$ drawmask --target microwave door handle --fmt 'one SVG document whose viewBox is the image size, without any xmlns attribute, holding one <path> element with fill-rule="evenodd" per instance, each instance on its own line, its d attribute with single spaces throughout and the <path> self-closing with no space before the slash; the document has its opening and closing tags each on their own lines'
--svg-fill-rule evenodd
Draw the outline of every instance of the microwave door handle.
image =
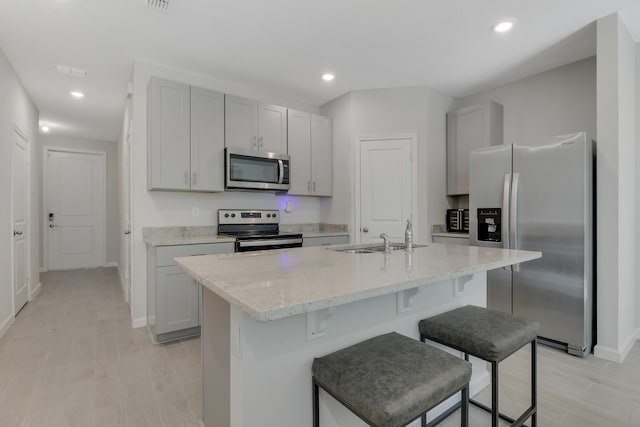
<svg viewBox="0 0 640 427">
<path fill-rule="evenodd" d="M 284 164 L 283 160 L 278 160 L 279 170 L 279 178 L 278 183 L 281 184 L 283 183 L 284 177 Z"/>
</svg>

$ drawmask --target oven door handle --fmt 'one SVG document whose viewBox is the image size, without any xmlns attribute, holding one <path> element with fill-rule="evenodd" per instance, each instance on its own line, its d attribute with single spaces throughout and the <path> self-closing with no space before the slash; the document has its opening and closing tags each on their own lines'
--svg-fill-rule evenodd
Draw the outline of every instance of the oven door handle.
<svg viewBox="0 0 640 427">
<path fill-rule="evenodd" d="M 251 247 L 264 247 L 281 245 L 298 244 L 303 244 L 303 238 L 293 238 L 291 239 L 272 239 L 266 240 L 244 241 L 238 241 L 238 247 L 242 248 Z"/>
</svg>

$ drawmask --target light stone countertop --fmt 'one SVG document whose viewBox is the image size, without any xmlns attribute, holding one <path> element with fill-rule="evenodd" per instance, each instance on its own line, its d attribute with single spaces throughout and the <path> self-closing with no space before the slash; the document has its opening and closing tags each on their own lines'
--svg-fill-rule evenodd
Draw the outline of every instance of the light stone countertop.
<svg viewBox="0 0 640 427">
<path fill-rule="evenodd" d="M 330 249 L 350 246 L 346 245 L 301 248 L 180 258 L 176 258 L 176 264 L 203 285 L 259 322 L 271 321 L 405 290 L 535 259 L 542 257 L 540 252 L 508 250 L 490 248 L 432 244 L 417 249 L 411 254 L 399 250 L 387 255 L 382 253 L 354 254 L 336 252 Z"/>
</svg>

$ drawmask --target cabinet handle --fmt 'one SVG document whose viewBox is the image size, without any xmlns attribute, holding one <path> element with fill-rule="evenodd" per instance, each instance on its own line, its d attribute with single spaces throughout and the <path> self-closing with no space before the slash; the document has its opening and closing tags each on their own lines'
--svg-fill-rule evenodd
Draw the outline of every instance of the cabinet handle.
<svg viewBox="0 0 640 427">
<path fill-rule="evenodd" d="M 194 186 L 197 185 L 197 172 L 193 172 L 193 184 Z"/>
<path fill-rule="evenodd" d="M 307 188 L 310 193 L 311 191 L 311 183 L 309 180 L 308 183 Z"/>
<path fill-rule="evenodd" d="M 314 180 L 313 185 L 313 192 L 316 192 L 316 183 Z"/>
<path fill-rule="evenodd" d="M 263 147 L 263 138 L 261 135 L 259 138 L 259 147 Z"/>
<path fill-rule="evenodd" d="M 185 185 L 189 185 L 189 173 L 190 172 L 186 171 L 184 177 L 184 181 Z"/>
<path fill-rule="evenodd" d="M 253 147 L 257 147 L 257 137 L 255 136 L 252 137 L 251 146 Z"/>
</svg>

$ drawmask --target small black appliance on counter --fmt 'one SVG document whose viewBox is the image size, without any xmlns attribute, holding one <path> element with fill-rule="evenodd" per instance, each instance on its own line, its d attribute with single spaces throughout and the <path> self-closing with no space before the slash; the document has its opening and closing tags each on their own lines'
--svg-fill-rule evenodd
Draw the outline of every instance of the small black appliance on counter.
<svg viewBox="0 0 640 427">
<path fill-rule="evenodd" d="M 469 232 L 469 209 L 448 209 L 446 215 L 446 226 L 448 232 Z"/>
</svg>

